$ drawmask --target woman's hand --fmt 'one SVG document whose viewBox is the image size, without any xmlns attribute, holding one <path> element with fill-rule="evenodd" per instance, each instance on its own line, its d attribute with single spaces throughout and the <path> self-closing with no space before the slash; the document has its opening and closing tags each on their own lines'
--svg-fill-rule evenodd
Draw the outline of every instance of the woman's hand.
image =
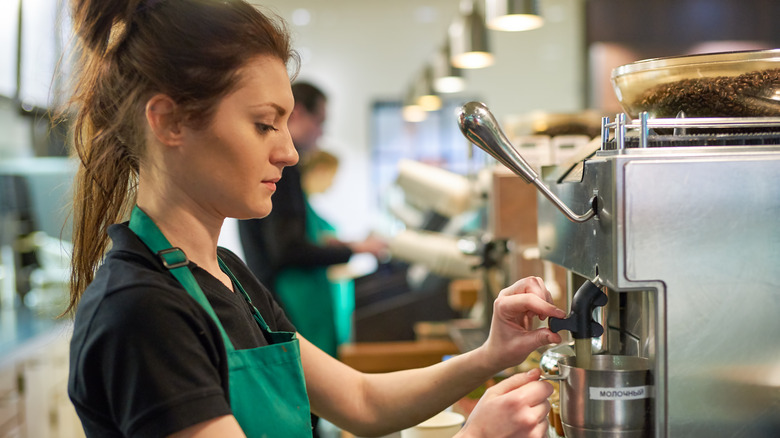
<svg viewBox="0 0 780 438">
<path fill-rule="evenodd" d="M 493 316 L 488 339 L 482 347 L 485 360 L 502 368 L 507 368 L 515 366 L 524 361 L 531 352 L 545 345 L 562 342 L 560 335 L 552 332 L 547 328 L 534 329 L 534 318 L 538 317 L 542 321 L 549 317 L 565 318 L 566 313 L 554 306 L 551 295 L 540 277 L 527 277 L 502 290 L 494 302 Z"/>
<path fill-rule="evenodd" d="M 539 381 L 540 369 L 535 369 L 525 373 L 516 374 L 503 380 L 487 390 L 471 413 L 468 420 L 456 436 L 460 438 L 493 438 L 514 437 L 541 438 L 546 436 L 548 429 L 547 417 L 550 410 L 548 399 L 553 392 L 553 386 L 547 382 Z"/>
</svg>

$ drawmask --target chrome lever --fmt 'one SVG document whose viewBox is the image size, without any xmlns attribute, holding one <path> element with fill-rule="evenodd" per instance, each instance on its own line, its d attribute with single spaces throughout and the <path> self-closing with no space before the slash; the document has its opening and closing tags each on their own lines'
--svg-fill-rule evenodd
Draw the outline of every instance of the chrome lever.
<svg viewBox="0 0 780 438">
<path fill-rule="evenodd" d="M 569 219 L 574 222 L 584 222 L 595 216 L 596 212 L 593 205 L 582 215 L 576 214 L 542 183 L 535 171 L 511 144 L 486 105 L 480 102 L 469 102 L 461 107 L 458 118 L 459 127 L 465 137 L 522 178 L 528 183 L 534 184 L 541 193 L 548 199 Z"/>
</svg>

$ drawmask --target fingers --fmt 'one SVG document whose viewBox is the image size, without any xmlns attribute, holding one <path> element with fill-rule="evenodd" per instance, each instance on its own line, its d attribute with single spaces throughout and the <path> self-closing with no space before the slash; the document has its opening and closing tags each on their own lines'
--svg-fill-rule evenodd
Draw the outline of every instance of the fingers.
<svg viewBox="0 0 780 438">
<path fill-rule="evenodd" d="M 552 295 L 546 287 L 543 281 L 540 277 L 527 277 L 518 281 L 506 288 L 499 293 L 499 297 L 522 296 L 535 296 L 554 307 Z M 565 313 L 564 315 L 559 317 L 565 317 Z M 551 316 L 558 316 L 556 315 L 548 315 Z"/>
<path fill-rule="evenodd" d="M 538 369 L 533 369 L 525 373 L 517 373 L 501 381 L 493 386 L 493 391 L 499 394 L 504 394 L 516 389 L 533 381 L 538 381 L 541 375 L 541 371 Z"/>
<path fill-rule="evenodd" d="M 524 373 L 517 373 L 499 382 L 488 390 L 497 395 L 506 394 L 519 389 L 523 389 L 523 399 L 530 405 L 535 405 L 544 401 L 553 393 L 553 389 L 552 385 L 544 381 L 539 381 L 542 372 L 537 368 Z"/>
<path fill-rule="evenodd" d="M 511 411 L 515 414 L 514 423 L 525 425 L 533 431 L 527 436 L 545 436 L 537 432 L 547 430 L 547 419 L 551 408 L 548 399 L 553 394 L 553 388 L 550 383 L 538 380 L 541 373 L 538 368 L 525 373 L 516 374 L 500 382 L 491 388 L 494 396 L 501 396 L 510 400 Z"/>
<path fill-rule="evenodd" d="M 543 438 L 547 436 L 549 425 L 548 427 L 548 422 L 546 418 L 536 426 L 534 428 L 528 435 L 529 438 Z"/>
<path fill-rule="evenodd" d="M 551 331 L 547 328 L 540 328 L 532 332 L 532 336 L 527 336 L 528 344 L 527 348 L 531 351 L 550 344 L 557 344 L 562 342 L 562 338 L 560 334 Z"/>
<path fill-rule="evenodd" d="M 552 295 L 546 287 L 542 278 L 534 276 L 530 276 L 517 281 L 503 290 L 501 291 L 507 294 L 513 294 L 532 293 L 547 301 L 552 302 Z"/>
<path fill-rule="evenodd" d="M 499 313 L 509 315 L 522 315 L 528 312 L 533 313 L 542 320 L 552 316 L 553 317 L 562 318 L 566 317 L 566 313 L 551 303 L 531 293 L 522 293 L 518 294 L 512 294 L 500 295 L 496 300 L 496 306 Z"/>
<path fill-rule="evenodd" d="M 471 430 L 477 431 L 477 436 L 491 437 L 506 436 L 518 436 L 538 438 L 546 437 L 547 427 L 547 419 L 550 410 L 549 397 L 553 391 L 552 385 L 547 382 L 538 380 L 541 373 L 538 368 L 525 373 L 516 374 L 501 381 L 487 390 L 473 411 L 462 431 Z"/>
</svg>

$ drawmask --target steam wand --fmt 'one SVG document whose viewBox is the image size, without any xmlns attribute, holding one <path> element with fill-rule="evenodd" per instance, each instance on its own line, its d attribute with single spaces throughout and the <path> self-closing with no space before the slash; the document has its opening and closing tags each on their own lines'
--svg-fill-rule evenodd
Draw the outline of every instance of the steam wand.
<svg viewBox="0 0 780 438">
<path fill-rule="evenodd" d="M 600 282 L 597 276 L 593 281 L 587 280 L 575 293 L 573 297 L 569 316 L 563 319 L 551 317 L 549 321 L 549 327 L 551 331 L 556 332 L 567 329 L 575 340 L 576 367 L 588 369 L 590 365 L 592 338 L 603 335 L 604 328 L 592 318 L 594 308 L 607 305 L 607 295 L 597 286 Z"/>
<path fill-rule="evenodd" d="M 541 193 L 549 200 L 571 221 L 580 223 L 586 221 L 595 216 L 596 212 L 594 208 L 595 199 L 591 199 L 591 208 L 583 214 L 579 215 L 575 213 L 541 182 L 536 172 L 523 158 L 511 144 L 501 129 L 489 109 L 482 102 L 469 102 L 462 106 L 458 118 L 459 127 L 465 137 L 522 178 L 528 183 L 534 184 Z"/>
</svg>

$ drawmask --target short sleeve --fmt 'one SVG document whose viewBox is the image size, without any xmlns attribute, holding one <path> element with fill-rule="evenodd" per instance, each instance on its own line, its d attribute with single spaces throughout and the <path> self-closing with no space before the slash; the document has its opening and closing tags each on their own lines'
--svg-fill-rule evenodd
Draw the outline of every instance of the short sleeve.
<svg viewBox="0 0 780 438">
<path fill-rule="evenodd" d="M 104 415 L 109 416 L 125 436 L 163 436 L 218 416 L 230 414 L 226 380 L 227 368 L 224 357 L 222 340 L 215 326 L 210 326 L 204 310 L 182 290 L 174 288 L 139 286 L 115 291 L 102 297 L 80 329 L 88 332 L 87 336 L 78 336 L 85 341 L 78 347 L 72 368 L 81 374 L 71 381 L 71 394 L 75 402 L 81 401 L 86 406 L 100 406 L 101 401 L 106 402 Z"/>
</svg>

